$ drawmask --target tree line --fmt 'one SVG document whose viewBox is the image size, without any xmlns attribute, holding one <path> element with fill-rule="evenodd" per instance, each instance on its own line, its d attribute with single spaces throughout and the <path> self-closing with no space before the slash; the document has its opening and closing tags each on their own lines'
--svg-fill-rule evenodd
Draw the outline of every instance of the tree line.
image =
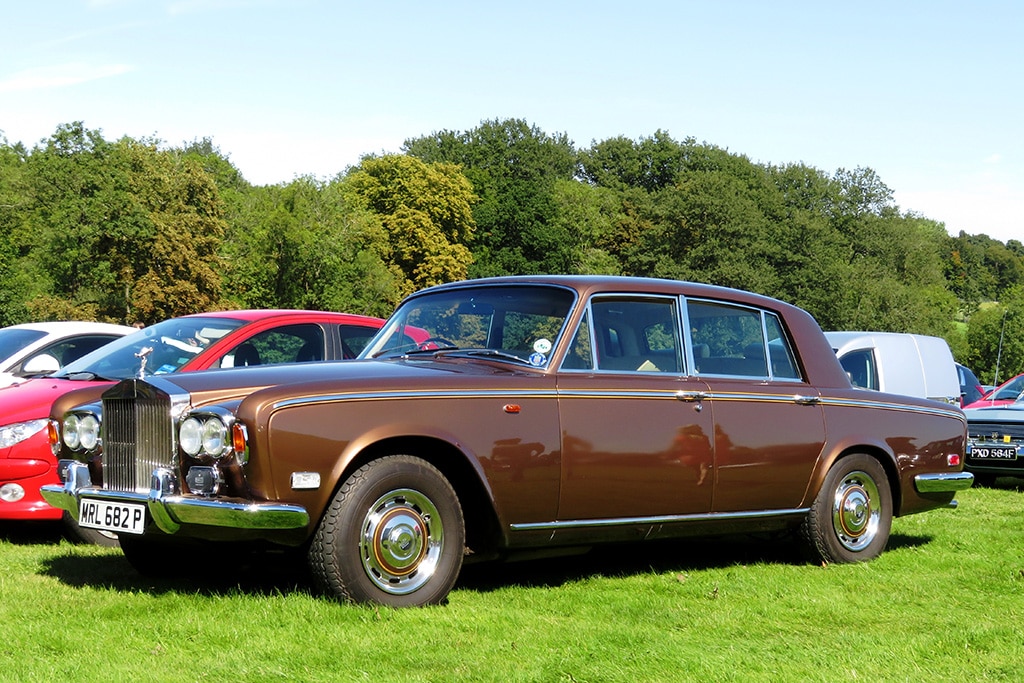
<svg viewBox="0 0 1024 683">
<path fill-rule="evenodd" d="M 1005 243 L 980 235 L 949 236 L 941 223 L 897 207 L 892 192 L 871 168 L 839 169 L 830 173 L 802 164 L 767 165 L 692 138 L 677 140 L 662 130 L 636 140 L 618 136 L 579 149 L 563 134 L 549 134 L 521 119 L 490 120 L 469 131 L 442 131 L 406 140 L 399 154 L 369 155 L 329 180 L 300 175 L 289 183 L 253 186 L 208 138 L 170 147 L 155 139 L 109 139 L 79 122 L 60 125 L 51 137 L 30 148 L 0 136 L 0 324 L 59 319 L 91 319 L 141 324 L 203 310 L 239 308 L 311 308 L 386 316 L 405 295 L 421 287 L 457 279 L 507 274 L 594 273 L 686 279 L 750 290 L 789 301 L 810 311 L 825 329 L 876 330 L 930 334 L 947 338 L 957 359 L 989 382 L 1024 370 L 1024 245 L 1015 239 Z"/>
</svg>

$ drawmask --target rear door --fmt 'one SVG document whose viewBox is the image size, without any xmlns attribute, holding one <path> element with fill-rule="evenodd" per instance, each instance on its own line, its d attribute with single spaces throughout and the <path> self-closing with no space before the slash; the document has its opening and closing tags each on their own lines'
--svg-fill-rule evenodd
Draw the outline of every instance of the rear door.
<svg viewBox="0 0 1024 683">
<path fill-rule="evenodd" d="M 779 317 L 768 311 L 716 301 L 689 300 L 687 304 L 687 326 L 696 352 L 695 363 L 698 375 L 709 387 L 707 404 L 714 419 L 715 489 L 712 511 L 721 512 L 793 509 L 803 500 L 811 473 L 825 443 L 824 419 L 817 391 L 803 380 L 793 346 Z"/>
</svg>

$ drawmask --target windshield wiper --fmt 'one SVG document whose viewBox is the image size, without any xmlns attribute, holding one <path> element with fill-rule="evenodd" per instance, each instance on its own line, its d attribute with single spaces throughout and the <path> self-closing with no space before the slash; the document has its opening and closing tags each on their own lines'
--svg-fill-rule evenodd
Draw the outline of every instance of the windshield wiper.
<svg viewBox="0 0 1024 683">
<path fill-rule="evenodd" d="M 383 350 L 372 355 L 371 358 L 378 358 L 386 356 L 392 357 L 402 357 L 414 355 L 431 354 L 435 354 L 442 352 L 456 351 L 460 348 L 456 346 L 444 346 L 437 348 L 422 348 L 418 346 L 414 348 L 403 350 L 404 347 Z"/>
<path fill-rule="evenodd" d="M 90 371 L 82 371 L 78 372 L 74 372 L 66 375 L 51 375 L 55 377 L 72 381 L 115 381 L 113 379 L 101 376 L 94 372 Z"/>
<path fill-rule="evenodd" d="M 530 361 L 512 353 L 507 352 L 495 349 L 466 349 L 458 350 L 462 354 L 472 356 L 492 357 L 531 366 L 534 366 Z M 443 350 L 448 351 L 448 349 Z"/>
</svg>

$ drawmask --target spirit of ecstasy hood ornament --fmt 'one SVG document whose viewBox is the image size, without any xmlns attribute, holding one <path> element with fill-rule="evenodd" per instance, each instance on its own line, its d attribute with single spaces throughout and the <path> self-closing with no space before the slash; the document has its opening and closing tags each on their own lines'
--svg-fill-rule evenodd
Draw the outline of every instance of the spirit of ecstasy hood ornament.
<svg viewBox="0 0 1024 683">
<path fill-rule="evenodd" d="M 154 347 L 142 347 L 139 352 L 133 355 L 141 360 L 139 369 L 138 378 L 143 380 L 145 377 L 145 370 L 148 356 L 152 353 Z"/>
</svg>

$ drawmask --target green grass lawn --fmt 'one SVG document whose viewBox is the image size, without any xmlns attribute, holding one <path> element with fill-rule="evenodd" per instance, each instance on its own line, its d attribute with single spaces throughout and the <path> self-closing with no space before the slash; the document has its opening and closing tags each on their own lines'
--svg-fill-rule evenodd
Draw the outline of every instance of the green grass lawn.
<svg viewBox="0 0 1024 683">
<path fill-rule="evenodd" d="M 571 558 L 467 567 L 447 606 L 397 611 L 343 605 L 312 595 L 306 583 L 276 566 L 223 567 L 197 561 L 189 576 L 173 581 L 146 580 L 134 573 L 116 549 L 69 545 L 50 526 L 5 524 L 0 533 L 0 681 L 569 681 L 1016 681 L 1024 677 L 1024 495 L 1018 480 L 1002 479 L 996 488 L 964 491 L 957 510 L 940 510 L 896 520 L 888 551 L 869 564 L 823 567 L 802 563 L 793 542 L 755 538 L 657 543 L 607 548 Z"/>
</svg>

